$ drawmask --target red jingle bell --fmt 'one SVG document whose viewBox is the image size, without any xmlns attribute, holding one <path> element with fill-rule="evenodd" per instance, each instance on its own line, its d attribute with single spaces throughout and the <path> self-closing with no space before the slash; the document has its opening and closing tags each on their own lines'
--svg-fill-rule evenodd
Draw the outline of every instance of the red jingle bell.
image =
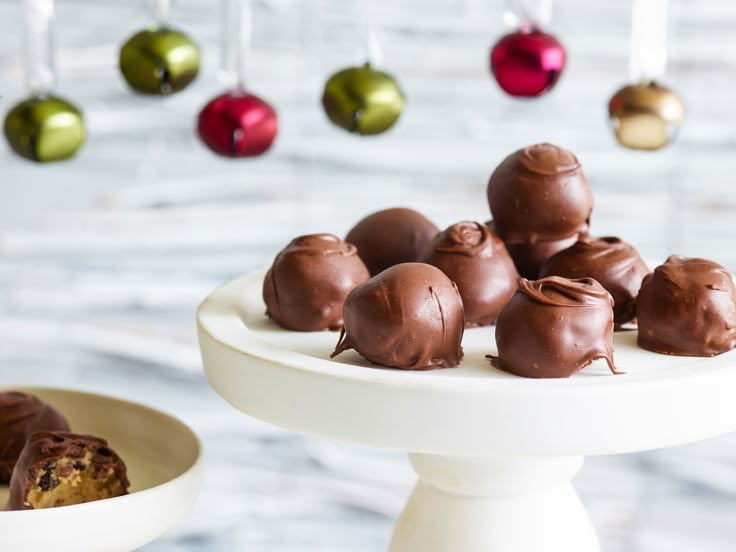
<svg viewBox="0 0 736 552">
<path fill-rule="evenodd" d="M 539 96 L 550 90 L 557 82 L 564 68 L 566 54 L 562 45 L 554 36 L 533 28 L 529 30 L 520 30 L 503 36 L 492 48 L 490 56 L 491 71 L 501 88 L 510 95 L 520 97 L 532 97 Z"/>
<path fill-rule="evenodd" d="M 271 106 L 259 97 L 243 92 L 232 91 L 219 96 L 210 101 L 199 114 L 197 129 L 199 137 L 212 151 L 222 156 L 235 158 L 261 155 L 270 148 L 277 134 L 278 128 L 277 114 Z"/>
</svg>

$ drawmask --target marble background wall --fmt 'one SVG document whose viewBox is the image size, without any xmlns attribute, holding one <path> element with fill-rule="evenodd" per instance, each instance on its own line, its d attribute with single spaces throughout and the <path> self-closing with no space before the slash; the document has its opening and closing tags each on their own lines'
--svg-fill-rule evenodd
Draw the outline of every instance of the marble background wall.
<svg viewBox="0 0 736 552">
<path fill-rule="evenodd" d="M 201 370 L 194 329 L 194 307 L 217 283 L 265 264 L 294 235 L 315 231 L 345 232 L 361 215 L 384 206 L 413 205 L 442 226 L 463 218 L 486 219 L 485 183 L 493 167 L 509 152 L 532 142 L 551 141 L 574 150 L 583 164 L 596 197 L 593 232 L 621 235 L 655 261 L 672 252 L 710 257 L 736 270 L 736 189 L 731 176 L 736 168 L 736 48 L 736 4 L 726 0 L 671 0 L 669 84 L 682 93 L 688 116 L 675 146 L 660 153 L 634 153 L 615 146 L 604 112 L 608 97 L 626 80 L 629 2 L 560 0 L 552 27 L 569 48 L 569 68 L 554 93 L 538 101 L 516 101 L 503 96 L 487 75 L 487 50 L 493 38 L 503 31 L 500 0 L 377 0 L 364 3 L 384 51 L 385 67 L 398 76 L 409 100 L 406 111 L 395 131 L 374 139 L 351 137 L 329 125 L 319 107 L 320 88 L 331 71 L 360 60 L 362 46 L 357 37 L 357 3 L 337 0 L 254 0 L 255 32 L 248 84 L 277 107 L 282 130 L 272 153 L 258 160 L 224 161 L 204 150 L 193 135 L 194 115 L 221 88 L 216 79 L 219 27 L 216 1 L 179 0 L 173 19 L 201 44 L 204 56 L 202 76 L 185 93 L 163 100 L 133 96 L 116 73 L 116 52 L 126 36 L 147 23 L 144 2 L 57 0 L 58 91 L 84 108 L 89 140 L 75 160 L 52 166 L 29 165 L 0 147 L 0 382 L 72 386 L 137 399 L 181 416 L 202 435 L 207 451 L 207 477 L 196 511 L 179 528 L 145 549 L 151 552 L 382 551 L 414 478 L 402 455 L 306 438 L 267 426 L 236 413 L 208 389 Z M 589 459 L 576 483 L 599 529 L 605 552 L 732 551 L 736 537 L 736 436 L 662 451 Z M 0 106 L 4 112 L 22 95 L 20 1 L 0 0 Z"/>
</svg>

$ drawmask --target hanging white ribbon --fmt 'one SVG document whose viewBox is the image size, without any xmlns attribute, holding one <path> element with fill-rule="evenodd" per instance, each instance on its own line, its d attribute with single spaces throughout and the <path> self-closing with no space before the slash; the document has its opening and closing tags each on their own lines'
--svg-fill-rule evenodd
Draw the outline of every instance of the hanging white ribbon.
<svg viewBox="0 0 736 552">
<path fill-rule="evenodd" d="M 629 68 L 629 76 L 633 82 L 659 80 L 665 75 L 667 62 L 667 16 L 668 0 L 633 0 L 632 11 Z"/>
<path fill-rule="evenodd" d="M 240 92 L 245 92 L 246 63 L 248 59 L 252 33 L 252 17 L 250 0 L 222 0 L 222 18 L 221 67 L 218 77 L 231 89 Z"/>
<path fill-rule="evenodd" d="M 361 63 L 366 61 L 373 66 L 380 66 L 383 62 L 383 53 L 376 35 L 371 16 L 369 12 L 369 4 L 364 0 L 358 0 L 358 13 L 360 33 L 363 43 L 363 57 L 358 61 Z"/>
<path fill-rule="evenodd" d="M 172 0 L 153 0 L 153 19 L 157 26 L 162 27 L 166 27 L 169 23 L 172 4 Z"/>
<path fill-rule="evenodd" d="M 31 94 L 38 95 L 44 95 L 49 93 L 54 85 L 55 78 L 52 37 L 52 26 L 54 10 L 53 0 L 24 0 L 23 4 L 26 38 L 25 45 L 26 85 Z"/>
<path fill-rule="evenodd" d="M 503 18 L 505 23 L 509 26 L 517 28 L 532 27 L 545 27 L 549 25 L 552 19 L 553 7 L 553 0 L 506 0 Z"/>
</svg>

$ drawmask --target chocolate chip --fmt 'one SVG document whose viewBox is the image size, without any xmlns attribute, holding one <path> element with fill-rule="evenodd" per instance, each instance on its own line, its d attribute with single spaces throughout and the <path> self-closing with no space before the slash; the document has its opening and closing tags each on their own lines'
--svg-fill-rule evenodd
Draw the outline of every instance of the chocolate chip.
<svg viewBox="0 0 736 552">
<path fill-rule="evenodd" d="M 45 471 L 41 477 L 38 484 L 41 490 L 45 492 L 53 489 L 59 485 L 59 482 L 52 477 L 52 473 L 49 471 Z"/>
</svg>

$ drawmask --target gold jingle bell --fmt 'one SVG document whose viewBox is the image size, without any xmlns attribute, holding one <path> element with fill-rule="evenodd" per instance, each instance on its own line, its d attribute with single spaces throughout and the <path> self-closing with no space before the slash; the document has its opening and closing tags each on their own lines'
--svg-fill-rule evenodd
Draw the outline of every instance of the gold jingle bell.
<svg viewBox="0 0 736 552">
<path fill-rule="evenodd" d="M 119 63 L 120 71 L 131 88 L 140 93 L 152 95 L 167 95 L 181 91 L 198 76 L 200 61 L 199 47 L 184 33 L 165 27 L 158 27 L 137 32 L 120 49 Z"/>
<path fill-rule="evenodd" d="M 350 132 L 366 135 L 379 134 L 391 128 L 400 116 L 404 106 L 404 96 L 396 81 L 391 75 L 372 68 L 368 62 L 360 67 L 352 67 L 339 71 L 330 77 L 325 86 L 322 101 L 326 114 L 334 124 Z"/>
<path fill-rule="evenodd" d="M 7 113 L 4 124 L 4 132 L 8 142 L 15 153 L 29 160 L 42 163 L 64 160 L 73 156 L 86 139 L 82 112 L 72 104 L 58 97 L 47 95 L 30 97 L 16 105 Z"/>
<path fill-rule="evenodd" d="M 679 96 L 673 91 L 655 82 L 651 81 L 622 87 L 609 101 L 609 118 L 617 140 L 622 145 L 630 149 L 643 150 L 658 150 L 674 140 L 684 116 L 684 106 Z"/>
</svg>

